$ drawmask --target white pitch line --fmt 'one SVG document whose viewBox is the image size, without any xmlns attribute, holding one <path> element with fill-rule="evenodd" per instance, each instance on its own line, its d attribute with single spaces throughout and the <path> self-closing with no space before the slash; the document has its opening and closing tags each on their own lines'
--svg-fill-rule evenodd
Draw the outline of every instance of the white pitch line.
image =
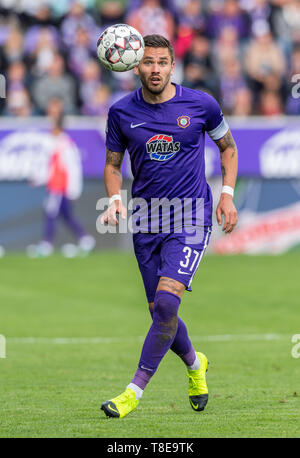
<svg viewBox="0 0 300 458">
<path fill-rule="evenodd" d="M 12 337 L 6 339 L 7 344 L 58 344 L 62 345 L 75 344 L 102 344 L 125 343 L 143 342 L 145 337 L 141 336 L 136 337 L 60 337 L 53 338 L 37 337 Z M 270 341 L 288 339 L 292 336 L 288 334 L 232 334 L 218 335 L 196 336 L 191 336 L 191 341 L 214 342 L 250 341 Z"/>
<path fill-rule="evenodd" d="M 268 333 L 270 334 L 243 334 L 239 335 L 231 334 L 219 335 L 197 336 L 193 336 L 189 337 L 193 340 L 206 341 L 218 342 L 225 341 L 268 341 L 281 340 L 289 337 L 291 335 L 281 334 L 274 334 Z"/>
<path fill-rule="evenodd" d="M 17 337 L 13 338 L 8 338 L 5 340 L 9 343 L 26 344 L 105 344 L 131 342 L 135 342 L 142 339 L 142 337 L 131 338 L 121 337 L 89 337 L 91 338 L 85 337 L 82 338 L 78 337 L 58 337 L 54 338 L 34 337 L 22 337 L 18 338 Z"/>
</svg>

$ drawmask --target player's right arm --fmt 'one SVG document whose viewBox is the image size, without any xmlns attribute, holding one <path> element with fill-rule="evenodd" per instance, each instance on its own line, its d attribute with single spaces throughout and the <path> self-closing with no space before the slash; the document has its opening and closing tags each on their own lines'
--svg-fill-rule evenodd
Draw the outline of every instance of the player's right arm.
<svg viewBox="0 0 300 458">
<path fill-rule="evenodd" d="M 124 155 L 124 152 L 119 152 L 111 151 L 108 147 L 106 150 L 106 162 L 104 170 L 104 181 L 107 194 L 109 198 L 116 195 L 121 195 L 122 181 L 121 167 Z M 126 216 L 126 207 L 124 207 L 121 201 L 117 199 L 112 202 L 101 218 L 101 224 L 107 224 L 114 225 L 118 224 L 117 214 L 120 214 L 124 219 Z"/>
</svg>

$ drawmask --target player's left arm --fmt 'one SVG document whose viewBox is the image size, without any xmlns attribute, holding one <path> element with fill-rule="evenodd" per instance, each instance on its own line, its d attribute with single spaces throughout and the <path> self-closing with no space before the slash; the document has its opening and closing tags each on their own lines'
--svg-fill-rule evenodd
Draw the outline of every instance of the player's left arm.
<svg viewBox="0 0 300 458">
<path fill-rule="evenodd" d="M 215 140 L 220 152 L 221 163 L 222 183 L 223 186 L 228 186 L 234 189 L 237 177 L 238 163 L 238 154 L 235 142 L 229 129 L 225 135 L 220 140 Z M 218 224 L 222 225 L 222 215 L 224 215 L 224 224 L 222 230 L 226 233 L 231 233 L 238 221 L 237 211 L 233 201 L 233 196 L 227 193 L 222 192 L 220 198 L 216 211 L 216 215 Z"/>
</svg>

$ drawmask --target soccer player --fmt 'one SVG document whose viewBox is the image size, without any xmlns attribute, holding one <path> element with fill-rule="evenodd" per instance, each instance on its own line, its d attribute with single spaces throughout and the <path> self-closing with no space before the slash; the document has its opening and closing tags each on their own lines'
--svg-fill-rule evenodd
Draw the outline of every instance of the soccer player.
<svg viewBox="0 0 300 458">
<path fill-rule="evenodd" d="M 216 213 L 218 224 L 221 225 L 224 217 L 223 231 L 230 234 L 237 222 L 237 214 L 233 201 L 233 194 L 237 173 L 237 149 L 226 121 L 215 98 L 201 91 L 189 89 L 170 82 L 175 66 L 173 49 L 168 40 L 159 35 L 149 35 L 144 38 L 145 50 L 142 60 L 134 70 L 141 80 L 141 88 L 112 105 L 108 113 L 107 134 L 107 153 L 104 177 L 107 193 L 110 199 L 110 205 L 102 217 L 103 224 L 118 224 L 117 214 L 125 217 L 126 209 L 121 200 L 122 177 L 120 170 L 125 149 L 129 152 L 133 174 L 132 197 L 151 202 L 151 198 L 171 200 L 178 197 L 182 203 L 186 198 L 193 199 L 192 217 L 193 227 L 202 228 L 201 236 L 190 237 L 182 219 L 173 217 L 170 232 L 144 230 L 133 234 L 134 250 L 142 276 L 151 315 L 153 321 L 144 342 L 137 370 L 133 378 L 122 394 L 103 403 L 101 407 L 107 416 L 122 418 L 136 408 L 147 384 L 157 369 L 160 362 L 169 349 L 175 352 L 186 364 L 189 383 L 188 391 L 191 407 L 196 411 L 202 411 L 208 402 L 208 390 L 206 380 L 207 358 L 202 352 L 196 352 L 189 338 L 185 323 L 177 316 L 184 290 L 191 290 L 192 280 L 208 244 L 212 225 L 212 194 L 205 177 L 204 148 L 205 131 L 215 141 L 220 150 L 223 187 Z M 197 198 L 201 204 L 198 211 L 194 204 Z M 182 232 L 175 228 L 182 221 Z"/>
<path fill-rule="evenodd" d="M 60 216 L 77 239 L 79 252 L 83 254 L 87 254 L 95 247 L 95 238 L 88 234 L 74 214 L 72 204 L 72 200 L 78 199 L 82 191 L 82 168 L 79 150 L 69 135 L 65 132 L 64 127 L 63 103 L 61 99 L 54 98 L 49 101 L 48 106 L 47 113 L 53 124 L 49 137 L 49 148 L 50 152 L 49 169 L 47 179 L 47 196 L 44 208 L 44 233 L 43 240 L 32 250 L 31 255 L 45 257 L 51 255 L 54 249 L 54 239 L 58 220 Z"/>
</svg>

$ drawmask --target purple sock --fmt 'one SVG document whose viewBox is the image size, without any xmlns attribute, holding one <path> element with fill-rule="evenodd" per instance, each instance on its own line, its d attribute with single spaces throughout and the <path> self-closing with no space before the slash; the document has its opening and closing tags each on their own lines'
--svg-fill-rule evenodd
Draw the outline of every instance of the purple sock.
<svg viewBox="0 0 300 458">
<path fill-rule="evenodd" d="M 172 345 L 171 350 L 179 356 L 183 361 L 186 365 L 190 366 L 194 363 L 196 355 L 195 356 L 195 351 L 188 336 L 187 328 L 184 322 L 178 317 L 178 330 Z"/>
<path fill-rule="evenodd" d="M 192 345 L 189 351 L 189 352 L 183 355 L 179 355 L 180 357 L 187 366 L 192 366 L 194 363 L 196 358 L 196 354 L 194 349 Z"/>
<path fill-rule="evenodd" d="M 182 319 L 178 316 L 178 323 L 177 332 L 173 342 L 170 349 L 180 357 L 186 365 L 190 366 L 194 363 L 196 355 L 195 356 L 195 351 L 188 336 L 188 334 L 186 326 Z M 152 318 L 153 318 L 153 311 L 149 306 L 149 310 Z"/>
<path fill-rule="evenodd" d="M 175 294 L 165 291 L 160 290 L 155 294 L 153 317 L 153 322 L 145 339 L 137 372 L 131 382 L 144 389 L 146 385 L 157 369 L 160 362 L 171 346 L 177 333 L 177 326 L 178 322 L 177 315 L 180 302 L 180 298 Z"/>
<path fill-rule="evenodd" d="M 132 379 L 131 383 L 133 383 L 139 387 L 143 390 L 144 390 L 147 384 L 150 380 L 153 374 L 150 372 L 148 372 L 139 368 L 138 368 L 133 379 Z"/>
</svg>

